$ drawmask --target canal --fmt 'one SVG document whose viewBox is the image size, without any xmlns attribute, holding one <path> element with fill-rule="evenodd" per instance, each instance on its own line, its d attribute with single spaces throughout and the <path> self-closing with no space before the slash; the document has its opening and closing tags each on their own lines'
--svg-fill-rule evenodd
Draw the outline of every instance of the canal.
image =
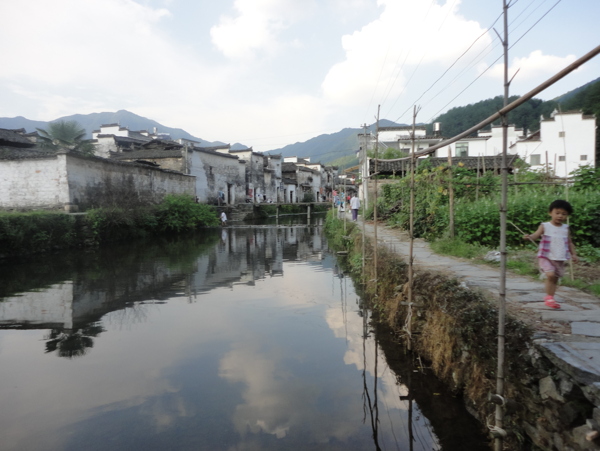
<svg viewBox="0 0 600 451">
<path fill-rule="evenodd" d="M 488 442 L 459 399 L 448 393 L 419 360 L 405 354 L 386 330 L 376 330 L 352 283 L 340 267 L 323 234 L 323 218 L 318 216 L 307 226 L 299 216 L 284 223 L 205 230 L 193 236 L 130 243 L 96 251 L 63 252 L 26 262 L 0 263 L 0 450 L 325 450 L 488 450 Z"/>
</svg>

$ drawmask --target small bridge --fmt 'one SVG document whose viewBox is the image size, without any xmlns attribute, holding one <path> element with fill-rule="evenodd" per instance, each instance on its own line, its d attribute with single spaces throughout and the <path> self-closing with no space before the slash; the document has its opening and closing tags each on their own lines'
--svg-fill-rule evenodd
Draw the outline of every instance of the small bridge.
<svg viewBox="0 0 600 451">
<path fill-rule="evenodd" d="M 260 207 L 276 207 L 276 217 L 279 218 L 282 206 L 301 206 L 306 208 L 306 214 L 308 219 L 310 219 L 312 211 L 314 211 L 314 205 L 320 205 L 331 206 L 332 202 L 307 202 L 285 203 L 287 202 L 273 203 L 264 202 L 260 203 L 242 203 L 226 206 L 223 207 L 231 209 L 231 220 L 237 221 L 238 220 L 242 220 L 247 216 L 253 212 L 250 210 Z"/>
</svg>

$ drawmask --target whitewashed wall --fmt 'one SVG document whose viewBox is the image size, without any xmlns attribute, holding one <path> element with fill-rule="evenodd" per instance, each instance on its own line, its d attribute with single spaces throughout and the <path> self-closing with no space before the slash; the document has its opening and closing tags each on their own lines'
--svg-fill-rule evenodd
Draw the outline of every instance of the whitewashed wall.
<svg viewBox="0 0 600 451">
<path fill-rule="evenodd" d="M 64 155 L 39 159 L 9 160 L 0 160 L 0 209 L 15 209 L 62 208 L 69 200 L 68 180 L 64 163 Z"/>
<path fill-rule="evenodd" d="M 82 204 L 88 201 L 89 190 L 100 189 L 107 178 L 114 180 L 125 178 L 132 179 L 135 190 L 149 192 L 155 200 L 159 200 L 167 194 L 188 194 L 195 197 L 195 177 L 139 165 L 112 161 L 99 158 L 78 156 L 73 154 L 60 153 L 55 156 L 45 159 L 0 160 L 0 209 L 61 209 L 68 204 Z"/>
<path fill-rule="evenodd" d="M 540 139 L 536 141 L 522 141 L 513 146 L 522 159 L 536 168 L 544 170 L 546 166 L 546 154 L 549 168 L 555 171 L 555 175 L 563 177 L 579 167 L 586 165 L 595 165 L 595 137 L 596 121 L 594 117 L 583 116 L 580 112 L 556 113 L 553 118 L 541 121 L 540 130 Z"/>
<path fill-rule="evenodd" d="M 114 161 L 97 158 L 86 158 L 68 154 L 66 164 L 69 181 L 69 193 L 72 203 L 77 204 L 89 202 L 88 196 L 90 189 L 101 189 L 106 179 L 110 179 L 115 183 L 125 178 L 133 180 L 134 189 L 139 193 L 151 193 L 153 201 L 160 201 L 166 194 L 188 194 L 195 197 L 195 178 L 187 175 L 158 169 L 141 165 Z"/>
<path fill-rule="evenodd" d="M 218 191 L 226 192 L 226 201 L 228 189 L 230 193 L 230 203 L 241 203 L 245 202 L 245 166 L 238 158 L 216 152 L 202 151 L 196 149 L 188 153 L 190 175 L 196 176 L 196 195 L 201 203 L 213 203 L 217 197 Z"/>
</svg>

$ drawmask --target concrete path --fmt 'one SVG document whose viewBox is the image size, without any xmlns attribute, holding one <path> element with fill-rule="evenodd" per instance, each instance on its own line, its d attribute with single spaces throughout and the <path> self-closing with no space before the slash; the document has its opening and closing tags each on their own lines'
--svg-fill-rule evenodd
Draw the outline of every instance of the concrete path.
<svg viewBox="0 0 600 451">
<path fill-rule="evenodd" d="M 576 289 L 567 287 L 558 287 L 556 299 L 561 305 L 561 310 L 554 310 L 545 306 L 543 302 L 545 291 L 543 282 L 529 277 L 515 275 L 509 273 L 506 280 L 508 309 L 526 315 L 529 320 L 532 315 L 534 320 L 530 322 L 536 330 L 535 338 L 546 356 L 559 368 L 587 387 L 586 394 L 596 406 L 600 406 L 600 299 Z M 413 244 L 415 269 L 425 269 L 443 273 L 454 277 L 463 282 L 471 289 L 479 289 L 490 294 L 492 298 L 497 300 L 500 274 L 499 269 L 490 266 L 474 264 L 468 260 L 435 254 L 426 242 L 418 238 Z M 379 245 L 385 246 L 408 261 L 409 253 L 409 238 L 406 232 L 380 225 L 377 232 Z M 359 225 L 365 228 L 365 233 L 373 239 L 374 227 L 372 222 L 363 223 L 359 217 Z"/>
</svg>

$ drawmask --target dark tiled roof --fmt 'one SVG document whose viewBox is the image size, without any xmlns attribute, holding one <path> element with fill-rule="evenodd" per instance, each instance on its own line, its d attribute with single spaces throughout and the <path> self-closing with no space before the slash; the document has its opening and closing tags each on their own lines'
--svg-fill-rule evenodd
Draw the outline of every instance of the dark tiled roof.
<svg viewBox="0 0 600 451">
<path fill-rule="evenodd" d="M 0 129 L 0 146 L 7 146 L 23 148 L 29 147 L 33 147 L 36 145 L 21 134 L 14 130 L 4 129 Z"/>
<path fill-rule="evenodd" d="M 282 183 L 290 185 L 290 184 L 294 185 L 296 184 L 296 180 L 292 179 L 293 178 L 288 178 L 284 177 L 283 179 L 282 177 Z"/>
<path fill-rule="evenodd" d="M 51 158 L 55 156 L 57 152 L 46 149 L 36 147 L 24 148 L 0 146 L 0 160 L 13 160 L 34 159 Z"/>
<path fill-rule="evenodd" d="M 475 157 L 453 157 L 452 162 L 454 167 L 462 163 L 463 166 L 470 169 L 476 169 L 479 163 L 480 170 L 484 168 L 481 159 L 483 158 L 485 164 L 486 170 L 501 167 L 502 156 L 497 156 Z M 399 175 L 410 169 L 410 161 L 400 161 L 378 160 L 378 172 L 383 175 L 390 175 L 395 173 Z M 447 164 L 447 157 L 430 157 L 428 158 L 416 158 L 416 165 L 418 166 L 427 162 L 431 162 L 434 167 Z M 507 155 L 507 164 L 509 169 L 513 167 L 515 163 L 520 157 L 517 155 Z M 370 159 L 370 172 L 374 174 L 374 159 Z"/>
<path fill-rule="evenodd" d="M 169 140 L 153 139 L 142 144 L 141 147 L 147 149 L 162 149 L 166 150 L 175 149 L 183 149 L 183 145 L 182 145 L 175 141 Z"/>
<path fill-rule="evenodd" d="M 412 131 L 413 127 L 413 126 L 409 125 L 407 126 L 398 126 L 380 127 L 379 129 L 380 133 L 382 131 Z M 414 126 L 415 130 L 426 130 L 426 126 Z"/>
<path fill-rule="evenodd" d="M 234 155 L 230 155 L 229 153 L 224 153 L 218 152 L 215 150 L 210 150 L 216 148 L 220 148 L 222 147 L 207 148 L 203 148 L 196 147 L 187 150 L 194 151 L 209 154 L 220 157 L 225 158 L 234 159 L 246 162 L 243 160 L 239 160 L 239 157 Z"/>
<path fill-rule="evenodd" d="M 283 164 L 282 162 L 282 172 L 296 172 L 297 168 L 296 164 L 287 162 L 289 163 L 284 162 Z"/>
<path fill-rule="evenodd" d="M 176 158 L 182 158 L 182 153 L 180 149 L 170 149 L 166 150 L 162 149 L 139 149 L 141 150 L 123 151 L 125 152 L 114 153 L 111 155 L 111 159 L 122 161 L 123 160 L 134 160 L 153 159 Z"/>
<path fill-rule="evenodd" d="M 226 145 L 215 146 L 209 147 L 205 147 L 197 146 L 193 148 L 196 150 L 198 150 L 217 151 L 217 149 L 230 149 L 230 145 L 228 144 Z"/>
</svg>

